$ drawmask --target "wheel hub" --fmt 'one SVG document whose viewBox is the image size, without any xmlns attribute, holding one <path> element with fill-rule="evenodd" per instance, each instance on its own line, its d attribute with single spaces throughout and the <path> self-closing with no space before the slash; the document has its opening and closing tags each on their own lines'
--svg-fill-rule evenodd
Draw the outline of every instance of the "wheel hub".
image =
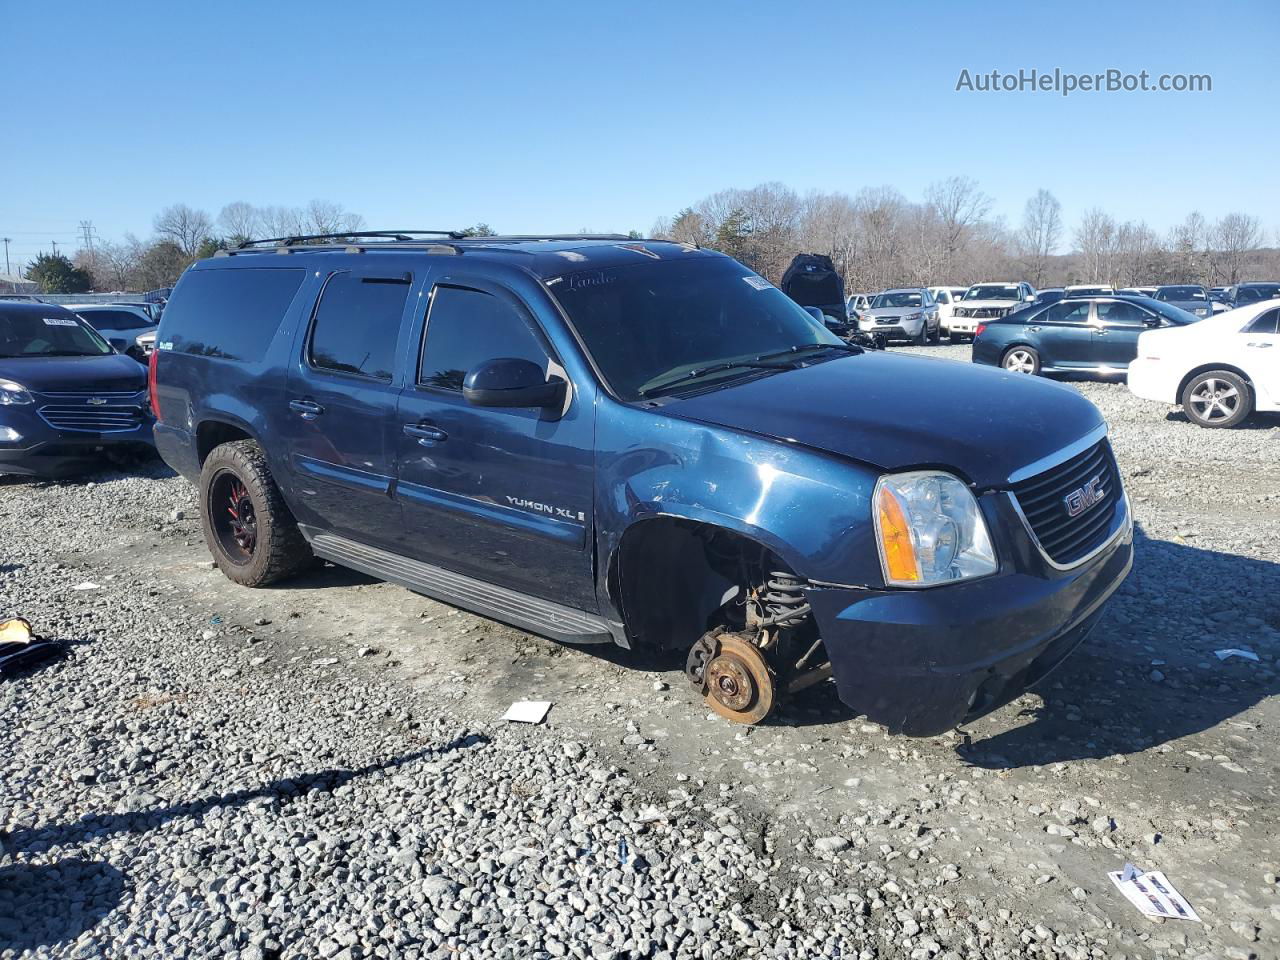
<svg viewBox="0 0 1280 960">
<path fill-rule="evenodd" d="M 726 633 L 713 638 L 705 637 L 695 646 L 702 669 L 700 688 L 707 703 L 714 712 L 736 723 L 755 724 L 765 719 L 774 707 L 777 692 L 775 678 L 763 651 L 748 637 Z M 708 650 L 705 643 L 709 638 L 714 645 L 714 650 Z M 695 671 L 690 671 L 691 680 L 695 678 Z"/>
</svg>

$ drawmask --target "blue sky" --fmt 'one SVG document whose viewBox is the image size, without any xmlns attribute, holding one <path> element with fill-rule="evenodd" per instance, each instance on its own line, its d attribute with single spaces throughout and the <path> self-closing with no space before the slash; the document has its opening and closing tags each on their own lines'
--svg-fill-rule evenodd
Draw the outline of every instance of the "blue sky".
<svg viewBox="0 0 1280 960">
<path fill-rule="evenodd" d="M 1165 229 L 1196 207 L 1212 219 L 1235 209 L 1259 216 L 1270 238 L 1280 229 L 1280 134 L 1272 113 L 1279 94 L 1273 39 L 1280 34 L 1280 4 L 1159 2 L 807 4 L 697 2 L 367 3 L 311 3 L 7 4 L 4 9 L 9 100 L 0 175 L 0 230 L 19 259 L 54 239 L 71 246 L 79 220 L 90 219 L 101 237 L 148 233 L 155 212 L 178 201 L 216 212 L 227 201 L 300 206 L 314 197 L 336 201 L 364 215 L 370 227 L 447 228 L 485 221 L 507 232 L 640 229 L 717 189 L 777 179 L 801 191 L 892 185 L 916 200 L 929 182 L 958 173 L 976 178 L 1011 224 L 1039 186 L 1058 195 L 1069 227 L 1091 205 Z M 1032 69 L 1084 72 L 1107 70 L 1212 74 L 1212 93 L 956 93 L 959 71 Z"/>
</svg>

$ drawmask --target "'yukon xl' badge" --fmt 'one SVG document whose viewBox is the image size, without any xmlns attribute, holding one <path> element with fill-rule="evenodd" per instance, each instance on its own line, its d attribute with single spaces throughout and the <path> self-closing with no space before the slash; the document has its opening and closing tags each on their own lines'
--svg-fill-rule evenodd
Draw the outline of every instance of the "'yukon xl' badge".
<svg viewBox="0 0 1280 960">
<path fill-rule="evenodd" d="M 1105 490 L 1102 485 L 1102 480 L 1101 476 L 1096 476 L 1081 487 L 1070 492 L 1062 499 L 1069 517 L 1076 517 L 1103 499 L 1105 495 Z"/>
</svg>

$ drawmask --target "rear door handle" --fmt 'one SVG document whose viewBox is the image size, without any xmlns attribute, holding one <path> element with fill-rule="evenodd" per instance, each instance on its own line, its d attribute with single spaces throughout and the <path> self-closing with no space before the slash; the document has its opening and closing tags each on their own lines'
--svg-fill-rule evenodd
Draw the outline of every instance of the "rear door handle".
<svg viewBox="0 0 1280 960">
<path fill-rule="evenodd" d="M 1248 342 L 1246 346 L 1257 348 L 1269 348 L 1273 346 L 1273 344 L 1269 342 Z"/>
<path fill-rule="evenodd" d="M 436 443 L 447 439 L 448 433 L 434 426 L 418 423 L 404 424 L 402 429 L 405 435 L 417 438 L 419 444 L 423 446 L 432 446 Z"/>
<path fill-rule="evenodd" d="M 324 413 L 324 408 L 320 405 L 312 401 L 306 400 L 290 400 L 289 405 L 290 409 L 300 414 L 303 419 L 309 421 Z"/>
</svg>

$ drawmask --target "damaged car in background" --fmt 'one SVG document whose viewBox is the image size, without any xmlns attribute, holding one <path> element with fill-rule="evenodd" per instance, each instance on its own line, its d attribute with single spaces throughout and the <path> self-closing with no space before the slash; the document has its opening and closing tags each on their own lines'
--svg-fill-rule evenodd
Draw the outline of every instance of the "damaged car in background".
<svg viewBox="0 0 1280 960">
<path fill-rule="evenodd" d="M 1072 388 L 994 370 L 857 348 L 825 330 L 771 283 L 725 255 L 683 244 L 621 237 L 481 237 L 403 232 L 250 243 L 190 267 L 171 296 L 150 362 L 158 447 L 167 462 L 197 485 L 206 540 L 219 569 L 239 584 L 264 587 L 327 559 L 558 641 L 680 651 L 690 683 L 714 711 L 735 722 L 760 723 L 780 701 L 830 679 L 848 707 L 895 732 L 930 736 L 998 707 L 1044 677 L 1085 638 L 1132 566 L 1131 513 L 1100 413 Z"/>
</svg>

